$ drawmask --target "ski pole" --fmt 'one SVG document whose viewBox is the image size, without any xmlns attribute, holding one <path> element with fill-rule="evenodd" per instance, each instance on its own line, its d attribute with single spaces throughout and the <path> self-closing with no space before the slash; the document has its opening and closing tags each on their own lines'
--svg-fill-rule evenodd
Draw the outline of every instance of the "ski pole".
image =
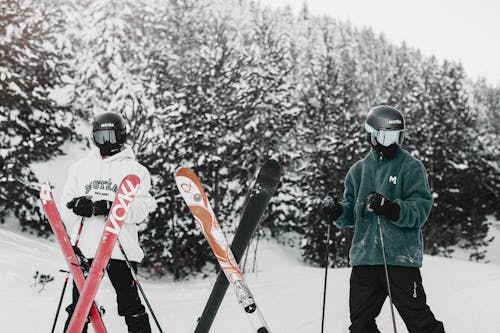
<svg viewBox="0 0 500 333">
<path fill-rule="evenodd" d="M 388 271 L 388 269 L 385 252 L 385 248 L 383 235 L 382 228 L 379 215 L 378 217 L 377 215 L 377 220 L 381 241 L 382 252 L 383 256 L 385 273 L 387 286 L 388 290 L 388 294 L 390 299 L 391 313 L 394 332 L 395 333 L 397 333 L 394 311 L 392 296 Z"/>
<path fill-rule="evenodd" d="M 61 293 L 57 308 L 51 331 L 51 333 L 54 333 L 55 328 L 57 323 L 58 317 L 62 303 L 69 278 L 69 271 L 66 275 Z"/>
<path fill-rule="evenodd" d="M 120 250 L 125 259 L 125 261 L 130 270 L 133 277 L 136 283 L 151 314 L 160 333 L 164 333 L 163 332 L 158 321 L 148 300 L 145 293 L 131 264 L 123 248 L 119 239 L 117 241 Z"/>
<path fill-rule="evenodd" d="M 54 332 L 57 322 L 60 310 L 67 286 L 70 275 L 71 275 L 69 271 L 67 271 L 60 297 L 57 308 L 51 331 L 51 333 L 55 333 Z M 75 240 L 75 244 L 73 245 L 77 246 L 78 244 L 79 238 L 81 234 L 83 228 L 83 224 L 84 218 L 83 216 L 80 221 L 80 223 L 77 234 Z"/>
<path fill-rule="evenodd" d="M 324 320 L 326 304 L 327 279 L 328 274 L 329 262 L 329 251 L 330 231 L 330 223 L 326 222 L 328 223 L 327 230 L 326 240 L 325 253 L 325 262 L 326 260 L 325 267 L 324 283 L 323 298 L 322 316 L 321 327 L 321 333 L 325 332 L 324 331 Z"/>
</svg>

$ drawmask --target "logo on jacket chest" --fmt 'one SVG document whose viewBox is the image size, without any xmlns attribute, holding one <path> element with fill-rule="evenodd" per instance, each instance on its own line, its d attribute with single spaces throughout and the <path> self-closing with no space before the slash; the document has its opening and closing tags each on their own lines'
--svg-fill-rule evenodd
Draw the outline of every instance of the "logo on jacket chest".
<svg viewBox="0 0 500 333">
<path fill-rule="evenodd" d="M 118 185 L 113 183 L 110 179 L 106 180 L 93 180 L 87 184 L 85 186 L 85 193 L 87 194 L 92 190 L 103 190 L 112 191 L 116 193 Z"/>
<path fill-rule="evenodd" d="M 391 183 L 395 185 L 397 184 L 397 176 L 389 176 L 389 183 Z"/>
</svg>

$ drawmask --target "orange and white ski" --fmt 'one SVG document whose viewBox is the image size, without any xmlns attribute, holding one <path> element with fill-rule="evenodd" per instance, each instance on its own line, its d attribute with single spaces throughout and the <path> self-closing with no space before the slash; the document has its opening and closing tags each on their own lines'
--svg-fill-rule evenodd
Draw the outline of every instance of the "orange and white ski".
<svg viewBox="0 0 500 333">
<path fill-rule="evenodd" d="M 239 267 L 236 261 L 208 200 L 207 196 L 197 175 L 190 168 L 181 167 L 176 171 L 175 178 L 176 184 L 183 198 L 201 229 L 223 271 L 229 282 L 233 286 L 239 302 L 243 307 L 248 317 L 255 332 L 260 333 L 269 333 L 270 331 L 260 311 L 255 302 L 255 300 L 246 283 Z"/>
</svg>

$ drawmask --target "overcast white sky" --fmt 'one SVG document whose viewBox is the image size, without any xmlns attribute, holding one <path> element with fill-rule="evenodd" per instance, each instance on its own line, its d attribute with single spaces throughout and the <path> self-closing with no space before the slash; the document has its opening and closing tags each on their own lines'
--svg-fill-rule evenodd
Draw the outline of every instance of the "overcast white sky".
<svg viewBox="0 0 500 333">
<path fill-rule="evenodd" d="M 481 76 L 486 77 L 490 83 L 500 85 L 500 1 L 486 0 L 387 0 L 306 0 L 311 14 L 329 14 L 334 17 L 349 20 L 356 26 L 371 26 L 375 31 L 384 33 L 388 39 L 398 44 L 405 40 L 408 45 L 419 48 L 426 55 L 434 54 L 441 59 L 457 60 L 461 61 L 468 75 L 473 78 Z M 305 1 L 299 0 L 259 0 L 264 4 L 269 4 L 273 7 L 283 6 L 288 4 L 295 10 L 299 10 Z"/>
</svg>

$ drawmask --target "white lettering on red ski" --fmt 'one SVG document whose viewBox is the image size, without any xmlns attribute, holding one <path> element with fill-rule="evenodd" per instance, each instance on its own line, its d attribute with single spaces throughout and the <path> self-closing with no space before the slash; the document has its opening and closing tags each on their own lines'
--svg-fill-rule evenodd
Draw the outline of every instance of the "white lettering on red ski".
<svg viewBox="0 0 500 333">
<path fill-rule="evenodd" d="M 118 235 L 121 228 L 118 222 L 123 222 L 130 205 L 135 196 L 135 192 L 137 191 L 138 185 L 134 186 L 128 179 L 119 190 L 118 195 L 118 203 L 112 206 L 109 218 L 112 226 L 106 225 L 105 230 Z"/>
<path fill-rule="evenodd" d="M 47 182 L 45 182 L 41 184 L 40 194 L 40 198 L 42 202 L 43 206 L 44 205 L 49 201 L 52 201 L 51 192 L 51 188 L 49 183 Z"/>
</svg>

